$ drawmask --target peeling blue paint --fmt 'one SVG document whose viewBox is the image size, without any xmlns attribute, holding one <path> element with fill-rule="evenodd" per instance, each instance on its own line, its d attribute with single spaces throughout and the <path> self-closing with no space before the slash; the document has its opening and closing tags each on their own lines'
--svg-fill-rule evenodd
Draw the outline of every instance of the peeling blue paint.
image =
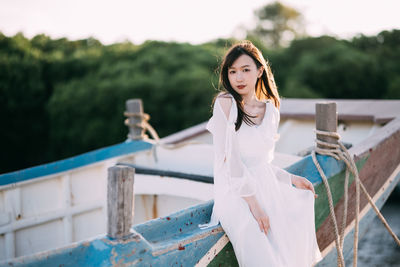
<svg viewBox="0 0 400 267">
<path fill-rule="evenodd" d="M 193 224 L 184 232 L 176 231 L 172 223 L 167 230 L 169 235 L 176 235 L 176 238 L 172 240 L 165 239 L 159 243 L 155 242 L 149 242 L 143 236 L 151 236 L 162 235 L 159 231 L 165 220 L 164 218 L 155 219 L 133 227 L 133 230 L 139 234 L 127 240 L 121 241 L 112 240 L 107 237 L 103 237 L 88 241 L 78 243 L 65 248 L 45 252 L 29 256 L 17 258 L 10 261 L 0 262 L 0 266 L 31 266 L 35 267 L 58 266 L 116 266 L 125 264 L 139 266 L 155 266 L 194 266 L 223 235 L 222 231 L 215 231 L 221 226 L 216 226 L 207 230 L 201 230 L 196 226 L 200 223 L 204 223 L 209 220 L 210 213 L 213 205 L 213 201 L 209 201 L 204 203 L 170 215 L 176 224 L 184 224 L 189 216 Z M 160 255 L 154 256 L 153 253 L 159 250 L 169 246 L 174 243 L 178 245 L 171 249 Z M 190 243 L 179 243 L 185 240 Z M 193 242 L 189 240 L 194 237 Z M 194 214 L 193 218 L 190 214 Z"/>
<path fill-rule="evenodd" d="M 98 251 L 102 251 L 107 249 L 110 248 L 103 243 L 105 242 L 102 242 L 99 240 L 95 240 L 92 242 L 92 246 Z"/>
<path fill-rule="evenodd" d="M 293 174 L 305 177 L 311 182 L 315 185 L 322 182 L 322 178 L 313 162 L 311 155 L 305 157 L 297 162 L 286 168 L 287 171 Z M 338 161 L 331 157 L 317 154 L 316 156 L 318 161 L 326 176 L 327 177 L 331 177 L 341 172 L 345 169 L 345 163 L 342 161 Z"/>
</svg>

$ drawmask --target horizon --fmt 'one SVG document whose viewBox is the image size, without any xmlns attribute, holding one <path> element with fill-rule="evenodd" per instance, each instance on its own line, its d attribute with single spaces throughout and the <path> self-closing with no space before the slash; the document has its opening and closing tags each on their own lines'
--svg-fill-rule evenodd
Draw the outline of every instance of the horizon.
<svg viewBox="0 0 400 267">
<path fill-rule="evenodd" d="M 251 29 L 255 23 L 253 13 L 255 9 L 275 1 L 252 0 L 245 4 L 238 1 L 221 0 L 214 3 L 212 0 L 205 0 L 200 3 L 189 3 L 182 0 L 172 0 L 168 2 L 153 0 L 138 4 L 129 1 L 117 0 L 111 5 L 106 1 L 97 1 L 91 0 L 80 2 L 76 0 L 57 2 L 46 0 L 40 0 L 33 2 L 21 0 L 3 0 L 0 4 L 0 32 L 7 36 L 13 36 L 20 32 L 29 39 L 39 34 L 44 34 L 53 39 L 66 38 L 70 40 L 77 40 L 86 39 L 91 37 L 106 45 L 128 41 L 135 44 L 140 44 L 150 40 L 197 44 L 206 43 L 221 38 L 232 38 L 243 39 L 243 29 Z M 400 3 L 395 0 L 384 0 L 385 6 L 374 1 L 355 0 L 350 2 L 343 0 L 332 2 L 313 0 L 305 0 L 300 3 L 294 0 L 287 0 L 279 2 L 296 9 L 304 16 L 307 35 L 311 37 L 326 35 L 341 39 L 350 39 L 360 35 L 373 36 L 384 30 L 389 31 L 400 28 L 400 17 L 396 14 L 400 7 Z"/>
</svg>

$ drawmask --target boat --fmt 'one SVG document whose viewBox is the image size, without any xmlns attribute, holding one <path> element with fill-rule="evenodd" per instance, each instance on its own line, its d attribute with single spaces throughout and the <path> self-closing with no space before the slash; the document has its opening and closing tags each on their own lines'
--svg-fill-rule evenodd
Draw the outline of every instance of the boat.
<svg viewBox="0 0 400 267">
<path fill-rule="evenodd" d="M 0 175 L 0 266 L 53 266 L 118 265 L 161 266 L 179 265 L 184 266 L 238 266 L 230 241 L 220 225 L 207 229 L 200 229 L 197 225 L 209 222 L 212 209 L 212 151 L 211 138 L 203 123 L 161 139 L 159 145 L 143 140 L 129 140 L 123 143 L 89 152 L 75 157 L 14 172 Z M 337 131 L 355 159 L 362 182 L 373 199 L 376 206 L 381 208 L 400 180 L 400 100 L 333 100 L 337 103 L 338 115 Z M 326 100 L 283 99 L 281 111 L 280 138 L 277 144 L 273 163 L 295 174 L 306 177 L 314 184 L 318 197 L 315 205 L 317 240 L 324 258 L 317 266 L 332 266 L 336 264 L 336 252 L 326 193 L 320 176 L 313 163 L 310 153 L 314 146 L 315 104 Z M 107 233 L 107 170 L 114 166 L 134 167 L 134 211 L 132 233 L 121 239 L 111 238 Z M 337 219 L 342 220 L 344 164 L 330 157 L 318 155 L 318 160 L 327 176 L 331 186 Z M 353 182 L 349 189 L 349 212 L 346 225 L 343 252 L 346 257 L 352 250 L 352 234 L 354 230 L 354 214 L 353 210 L 355 186 Z M 375 214 L 365 198 L 361 197 L 359 234 L 362 238 Z M 175 150 L 166 147 L 172 144 L 176 144 Z M 189 142 L 184 146 L 178 146 L 183 142 Z"/>
</svg>

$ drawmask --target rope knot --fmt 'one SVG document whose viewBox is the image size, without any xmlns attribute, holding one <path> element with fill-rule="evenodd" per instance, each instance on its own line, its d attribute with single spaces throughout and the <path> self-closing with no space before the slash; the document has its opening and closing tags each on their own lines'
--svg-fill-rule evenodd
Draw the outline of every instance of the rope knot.
<svg viewBox="0 0 400 267">
<path fill-rule="evenodd" d="M 355 221 L 353 251 L 353 266 L 357 266 L 358 235 L 359 221 L 360 193 L 360 187 L 380 219 L 397 243 L 400 245 L 400 241 L 391 229 L 368 193 L 366 189 L 359 179 L 359 174 L 354 159 L 350 154 L 345 146 L 340 141 L 340 136 L 338 133 L 319 130 L 314 130 L 317 135 L 315 150 L 312 151 L 312 159 L 324 183 L 325 188 L 327 192 L 331 218 L 334 227 L 336 248 L 338 257 L 338 267 L 344 267 L 345 265 L 343 254 L 344 231 L 346 227 L 347 217 L 348 193 L 349 171 L 353 174 L 356 186 Z M 327 178 L 316 157 L 316 153 L 333 157 L 337 160 L 342 160 L 346 164 L 346 168 L 344 186 L 344 206 L 342 226 L 340 235 L 334 209 L 334 205 L 330 188 Z M 318 139 L 318 136 L 328 136 L 337 140 L 333 143 L 328 142 Z"/>
</svg>

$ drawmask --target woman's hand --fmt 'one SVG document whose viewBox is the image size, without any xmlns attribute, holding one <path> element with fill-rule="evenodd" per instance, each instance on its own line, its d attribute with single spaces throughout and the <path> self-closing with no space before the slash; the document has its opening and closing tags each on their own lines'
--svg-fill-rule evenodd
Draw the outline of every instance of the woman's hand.
<svg viewBox="0 0 400 267">
<path fill-rule="evenodd" d="M 248 204 L 251 212 L 253 216 L 257 222 L 261 231 L 265 233 L 266 236 L 270 228 L 270 225 L 269 218 L 262 208 L 259 204 L 257 199 L 253 196 L 249 197 L 243 197 Z"/>
<path fill-rule="evenodd" d="M 291 180 L 292 184 L 294 184 L 296 188 L 309 190 L 313 192 L 315 198 L 319 197 L 318 196 L 315 192 L 314 188 L 311 182 L 307 179 L 303 177 L 291 174 Z"/>
</svg>

